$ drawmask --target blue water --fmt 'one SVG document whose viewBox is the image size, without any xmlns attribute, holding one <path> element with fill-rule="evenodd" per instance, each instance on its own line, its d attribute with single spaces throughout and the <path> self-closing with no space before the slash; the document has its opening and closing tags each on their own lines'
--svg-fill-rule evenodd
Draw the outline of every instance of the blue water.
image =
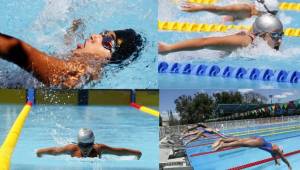
<svg viewBox="0 0 300 170">
<path fill-rule="evenodd" d="M 222 67 L 226 66 L 252 68 L 280 70 L 295 71 L 299 69 L 300 63 L 300 37 L 284 37 L 282 45 L 278 52 L 270 48 L 262 41 L 257 42 L 259 46 L 258 48 L 246 48 L 240 49 L 230 54 L 223 53 L 225 52 L 209 50 L 187 51 L 172 53 L 165 55 L 159 55 L 159 61 L 199 64 L 206 64 L 210 66 L 215 64 Z M 245 88 L 299 88 L 299 85 L 293 85 L 285 83 L 269 82 L 244 80 L 228 79 L 217 77 L 203 77 L 169 74 L 159 74 L 159 84 L 161 88 Z M 175 21 L 199 23 L 222 23 L 221 17 L 208 12 L 186 13 L 181 11 L 177 8 L 177 4 L 173 1 L 165 0 L 159 0 L 159 9 L 158 18 L 162 21 Z M 172 32 L 160 31 L 158 41 L 172 43 L 186 39 L 197 38 L 212 36 L 219 36 L 231 34 L 238 32 L 239 31 L 230 31 L 226 33 L 198 33 Z M 282 21 L 285 28 L 291 27 L 294 28 L 300 28 L 300 22 L 299 12 L 293 11 L 280 11 L 278 15 Z M 254 21 L 255 17 L 243 21 L 232 23 L 230 22 L 225 24 L 246 25 L 251 25 Z M 227 0 L 226 0 L 219 3 L 222 5 L 231 3 Z M 300 2 L 295 0 L 294 2 Z"/>
<path fill-rule="evenodd" d="M 58 106 L 38 105 L 33 107 L 23 129 L 12 158 L 11 165 L 12 170 L 20 169 L 24 170 L 53 169 L 74 169 L 78 170 L 93 169 L 143 169 L 148 170 L 153 169 L 158 169 L 158 120 L 152 116 L 148 115 L 130 107 L 122 107 L 74 106 Z M 140 150 L 143 154 L 140 160 L 136 160 L 135 156 L 125 156 L 121 157 L 109 155 L 105 155 L 101 160 L 97 158 L 90 158 L 84 159 L 72 158 L 66 155 L 58 156 L 44 156 L 41 158 L 36 158 L 35 151 L 39 148 L 57 146 L 62 146 L 76 141 L 77 133 L 80 127 L 87 127 L 93 129 L 96 138 L 94 142 L 106 144 L 113 147 L 122 147 Z M 0 115 L 0 141 L 3 141 L 9 129 L 20 111 L 22 107 L 17 105 L 0 105 L 1 114 Z"/>
<path fill-rule="evenodd" d="M 195 170 L 221 170 L 230 168 L 261 160 L 262 159 L 269 158 L 270 154 L 264 151 L 258 149 L 252 148 L 240 148 L 209 154 L 191 157 L 190 154 L 194 154 L 211 151 L 210 145 L 203 146 L 198 146 L 189 148 L 185 149 L 191 164 Z M 299 128 L 291 129 L 281 129 L 284 128 L 288 128 L 287 124 L 277 124 L 277 128 L 275 131 L 269 132 L 251 134 L 250 136 L 254 136 L 259 135 L 264 136 L 266 140 L 278 145 L 283 146 L 284 152 L 286 153 L 300 149 L 298 144 L 300 136 L 299 122 L 294 122 L 288 126 L 297 125 Z M 297 164 L 299 160 L 299 154 L 287 157 L 293 168 L 293 169 L 297 169 Z M 274 162 L 272 162 L 251 168 L 253 169 L 276 169 Z M 208 140 L 203 139 L 194 142 L 189 145 L 191 146 L 195 146 L 196 143 L 207 143 Z M 281 166 L 276 168 L 279 169 L 287 169 L 286 165 L 281 161 Z M 237 132 L 237 129 L 226 130 L 227 133 L 233 131 Z M 265 128 L 276 127 L 276 125 L 271 125 L 269 126 L 265 126 Z M 247 129 L 240 129 L 239 132 L 247 132 Z M 282 133 L 280 134 L 270 134 L 272 133 Z M 259 129 L 263 129 L 261 126 Z M 292 130 L 292 132 L 286 132 Z M 214 140 L 209 140 L 212 142 Z M 250 135 L 246 135 L 245 137 Z"/>
<path fill-rule="evenodd" d="M 109 65 L 105 67 L 103 78 L 95 83 L 85 85 L 86 88 L 157 88 L 156 69 L 156 39 L 157 1 L 137 0 L 124 0 L 120 1 L 106 0 L 99 1 L 93 0 L 41 0 L 37 1 L 27 0 L 22 1 L 16 0 L 9 1 L 5 0 L 0 0 L 0 32 L 17 37 L 27 42 L 38 49 L 50 54 L 62 54 L 75 48 L 77 43 L 82 41 L 80 39 L 68 46 L 64 44 L 64 38 L 65 32 L 70 26 L 73 20 L 80 18 L 84 21 L 86 27 L 84 33 L 85 38 L 94 33 L 98 33 L 104 30 L 111 30 L 132 28 L 143 35 L 147 40 L 146 46 L 139 58 L 124 68 L 117 68 L 113 65 Z M 13 64 L 0 60 L 0 87 L 40 87 L 43 85 L 34 78 L 31 74 L 27 73 Z"/>
</svg>

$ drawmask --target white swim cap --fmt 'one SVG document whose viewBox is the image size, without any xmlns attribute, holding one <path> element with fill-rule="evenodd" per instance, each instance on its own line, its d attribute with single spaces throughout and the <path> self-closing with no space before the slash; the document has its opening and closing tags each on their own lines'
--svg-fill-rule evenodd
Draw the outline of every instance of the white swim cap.
<svg viewBox="0 0 300 170">
<path fill-rule="evenodd" d="M 81 128 L 78 133 L 78 138 L 77 136 L 78 142 L 79 143 L 94 143 L 95 137 L 92 130 L 87 128 Z"/>
<path fill-rule="evenodd" d="M 265 33 L 272 33 L 276 32 L 281 33 L 283 32 L 283 26 L 280 20 L 275 16 L 271 14 L 264 14 L 264 15 L 257 17 L 254 23 L 253 24 L 253 32 L 254 34 Z"/>
<path fill-rule="evenodd" d="M 255 5 L 257 10 L 261 12 L 267 13 L 271 13 L 275 16 L 279 9 L 279 4 L 277 0 L 255 0 Z"/>
</svg>

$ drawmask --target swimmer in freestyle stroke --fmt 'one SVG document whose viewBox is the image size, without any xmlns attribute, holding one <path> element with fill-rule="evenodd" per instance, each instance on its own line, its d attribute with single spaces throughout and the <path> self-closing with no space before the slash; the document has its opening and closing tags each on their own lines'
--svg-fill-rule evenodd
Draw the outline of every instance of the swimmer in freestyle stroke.
<svg viewBox="0 0 300 170">
<path fill-rule="evenodd" d="M 254 40 L 258 37 L 262 38 L 270 47 L 278 51 L 282 41 L 282 39 L 284 34 L 283 30 L 283 26 L 281 22 L 278 18 L 273 15 L 269 14 L 264 14 L 263 16 L 257 17 L 252 27 L 252 31 L 243 31 L 236 34 L 224 36 L 216 37 L 198 38 L 186 40 L 178 42 L 172 44 L 168 44 L 163 42 L 158 42 L 158 50 L 160 54 L 164 54 L 181 51 L 192 51 L 204 49 L 219 50 L 228 52 L 232 52 L 240 48 L 246 47 L 253 44 Z"/>
</svg>

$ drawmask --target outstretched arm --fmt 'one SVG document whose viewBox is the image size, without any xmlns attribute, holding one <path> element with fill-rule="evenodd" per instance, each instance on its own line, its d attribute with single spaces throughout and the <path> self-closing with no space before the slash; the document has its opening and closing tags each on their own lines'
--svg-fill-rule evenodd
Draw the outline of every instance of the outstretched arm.
<svg viewBox="0 0 300 170">
<path fill-rule="evenodd" d="M 292 170 L 292 168 L 289 162 L 281 152 L 278 153 L 279 156 L 286 165 L 288 166 L 289 170 Z"/>
<path fill-rule="evenodd" d="M 245 47 L 251 44 L 252 40 L 249 36 L 245 35 L 239 35 L 235 34 L 233 35 L 225 36 L 221 37 L 217 37 L 199 38 L 187 40 L 179 42 L 173 44 L 159 43 L 158 46 L 159 53 L 167 53 L 181 51 L 191 51 L 203 49 L 208 49 L 219 50 L 230 51 L 230 52 L 236 49 L 241 47 Z"/>
<path fill-rule="evenodd" d="M 196 135 L 198 136 L 196 136 L 187 142 L 186 145 L 192 142 L 197 140 L 198 139 L 203 136 L 203 132 L 201 132 Z"/>
<path fill-rule="evenodd" d="M 114 148 L 106 145 L 100 144 L 96 147 L 98 147 L 99 151 L 101 151 L 101 153 L 106 154 L 111 154 L 121 156 L 133 155 L 137 156 L 137 157 L 139 160 L 142 155 L 142 153 L 140 151 L 136 150 L 129 149 L 125 148 Z"/>
<path fill-rule="evenodd" d="M 71 145 L 67 145 L 63 147 L 54 147 L 39 149 L 36 153 L 38 157 L 42 157 L 42 155 L 56 155 L 67 154 L 71 155 L 73 152 L 73 146 Z"/>
<path fill-rule="evenodd" d="M 183 136 L 182 139 L 183 139 L 190 136 L 196 135 L 198 132 L 197 131 L 195 132 L 189 133 Z"/>
<path fill-rule="evenodd" d="M 55 80 L 59 79 L 59 75 L 67 71 L 68 66 L 65 61 L 48 55 L 40 51 L 28 44 L 23 41 L 13 37 L 0 33 L 0 58 L 4 59 L 17 65 L 28 72 L 32 72 L 35 77 L 46 85 L 55 85 Z"/>
<path fill-rule="evenodd" d="M 185 3 L 181 5 L 181 10 L 183 11 L 190 12 L 205 11 L 212 12 L 219 15 L 228 15 L 233 17 L 234 18 L 238 19 L 242 19 L 250 17 L 254 15 L 258 15 L 256 13 L 255 6 L 250 4 L 236 4 L 223 6 L 211 5 L 206 5 L 191 3 Z"/>
</svg>

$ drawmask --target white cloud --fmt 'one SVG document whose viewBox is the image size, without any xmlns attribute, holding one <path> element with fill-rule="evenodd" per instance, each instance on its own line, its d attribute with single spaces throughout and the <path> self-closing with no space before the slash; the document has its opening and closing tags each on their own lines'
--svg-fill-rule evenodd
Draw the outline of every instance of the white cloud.
<svg viewBox="0 0 300 170">
<path fill-rule="evenodd" d="M 241 93 L 246 93 L 254 91 L 253 89 L 239 89 L 237 90 Z"/>
<path fill-rule="evenodd" d="M 287 95 L 282 94 L 280 95 L 274 95 L 274 98 L 280 99 L 287 98 Z"/>
<path fill-rule="evenodd" d="M 283 95 L 290 96 L 294 95 L 294 93 L 290 92 L 285 92 L 281 94 Z"/>
</svg>

